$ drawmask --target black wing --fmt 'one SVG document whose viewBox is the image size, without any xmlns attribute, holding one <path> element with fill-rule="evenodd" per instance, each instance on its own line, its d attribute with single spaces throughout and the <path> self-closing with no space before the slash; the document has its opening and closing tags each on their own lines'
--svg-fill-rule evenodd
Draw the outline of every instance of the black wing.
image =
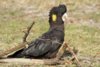
<svg viewBox="0 0 100 67">
<path fill-rule="evenodd" d="M 51 48 L 50 44 L 51 46 L 52 44 L 53 43 L 49 40 L 43 39 L 38 39 L 36 40 L 32 43 L 31 43 L 29 47 L 25 49 L 24 50 L 22 53 L 24 56 L 31 56 L 36 57 L 41 56 L 47 53 L 47 51 L 48 53 Z"/>
</svg>

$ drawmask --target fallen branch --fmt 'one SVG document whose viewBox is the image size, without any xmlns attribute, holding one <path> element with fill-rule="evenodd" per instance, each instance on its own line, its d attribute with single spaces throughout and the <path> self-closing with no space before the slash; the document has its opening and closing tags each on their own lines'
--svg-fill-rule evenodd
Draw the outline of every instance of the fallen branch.
<svg viewBox="0 0 100 67">
<path fill-rule="evenodd" d="M 13 64 L 17 64 L 16 63 L 20 65 L 28 65 L 41 64 L 49 65 L 54 64 L 64 64 L 66 60 L 64 61 L 65 60 L 52 59 L 32 59 L 18 58 L 9 58 L 7 59 L 0 59 L 0 63 L 4 64 L 2 63 L 7 64 L 8 63 L 9 65 L 9 63 Z M 83 62 L 87 63 L 85 62 L 91 62 L 91 58 L 89 57 L 77 57 L 81 60 L 81 64 Z M 100 62 L 100 58 L 99 57 L 94 60 Z"/>
<path fill-rule="evenodd" d="M 27 65 L 42 64 L 49 65 L 54 64 L 58 64 L 62 62 L 62 61 L 55 59 L 31 59 L 19 58 L 10 58 L 8 59 L 0 59 L 0 63 L 11 63 L 15 64 L 15 63 Z"/>
</svg>

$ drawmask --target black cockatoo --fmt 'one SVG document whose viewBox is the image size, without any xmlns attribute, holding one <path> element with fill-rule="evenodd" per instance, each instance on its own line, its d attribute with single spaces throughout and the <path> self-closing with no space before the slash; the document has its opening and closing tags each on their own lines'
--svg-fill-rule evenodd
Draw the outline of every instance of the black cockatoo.
<svg viewBox="0 0 100 67">
<path fill-rule="evenodd" d="M 64 31 L 64 23 L 65 19 L 67 16 L 66 11 L 67 13 L 67 9 L 65 5 L 61 4 L 61 5 L 54 7 L 50 10 L 49 15 L 49 23 L 50 27 L 48 31 L 38 38 L 30 43 L 28 48 L 25 48 L 18 51 L 17 52 L 10 56 L 8 57 L 14 57 L 21 58 L 19 57 L 34 58 L 53 58 L 57 55 L 56 54 L 61 46 L 64 40 L 64 34 L 65 36 Z"/>
</svg>

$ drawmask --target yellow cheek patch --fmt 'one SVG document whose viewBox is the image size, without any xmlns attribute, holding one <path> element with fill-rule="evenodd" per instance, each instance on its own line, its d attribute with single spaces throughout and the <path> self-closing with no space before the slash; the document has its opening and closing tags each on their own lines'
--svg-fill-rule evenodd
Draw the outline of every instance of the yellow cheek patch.
<svg viewBox="0 0 100 67">
<path fill-rule="evenodd" d="M 52 16 L 52 20 L 55 21 L 56 21 L 57 18 L 56 14 L 53 14 Z"/>
</svg>

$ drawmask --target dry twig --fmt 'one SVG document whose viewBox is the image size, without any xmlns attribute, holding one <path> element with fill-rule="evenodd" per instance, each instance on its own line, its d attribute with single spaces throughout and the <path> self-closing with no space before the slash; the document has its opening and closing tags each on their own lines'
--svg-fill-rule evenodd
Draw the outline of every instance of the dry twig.
<svg viewBox="0 0 100 67">
<path fill-rule="evenodd" d="M 26 41 L 26 40 L 29 34 L 31 29 L 35 23 L 33 20 L 33 23 L 28 27 L 26 32 L 25 33 L 24 37 L 23 38 L 23 43 L 28 41 Z"/>
<path fill-rule="evenodd" d="M 77 65 L 80 67 L 81 67 L 81 65 L 76 55 L 73 50 L 69 47 L 67 43 L 65 43 L 65 44 L 69 51 L 70 51 L 77 62 Z"/>
<path fill-rule="evenodd" d="M 65 43 L 65 41 L 60 48 L 56 56 L 56 58 L 60 59 L 64 53 L 67 47 Z"/>
</svg>

